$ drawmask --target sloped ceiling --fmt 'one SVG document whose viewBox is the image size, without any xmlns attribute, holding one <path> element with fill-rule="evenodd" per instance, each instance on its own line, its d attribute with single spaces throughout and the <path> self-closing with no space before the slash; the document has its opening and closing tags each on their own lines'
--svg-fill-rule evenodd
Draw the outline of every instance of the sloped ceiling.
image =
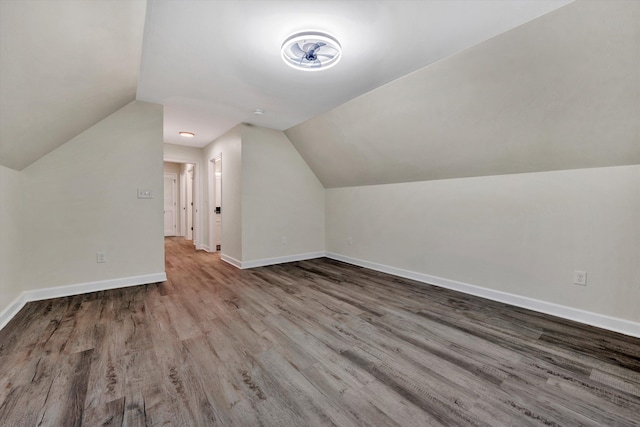
<svg viewBox="0 0 640 427">
<path fill-rule="evenodd" d="M 182 143 L 176 132 L 187 129 L 198 134 L 189 144 L 202 147 L 240 122 L 289 131 L 286 133 L 327 187 L 617 164 L 637 161 L 637 80 L 632 77 L 638 72 L 637 19 L 639 1 L 505 0 L 371 0 L 365 1 L 263 0 L 55 0 L 0 0 L 0 164 L 19 170 L 69 140 L 135 98 L 164 105 L 165 142 Z M 336 35 L 343 44 L 344 58 L 335 68 L 319 73 L 303 73 L 285 66 L 278 53 L 285 36 L 306 28 L 320 28 Z M 253 117 L 254 108 L 264 108 L 265 116 Z"/>
<path fill-rule="evenodd" d="M 202 147 L 241 122 L 283 130 L 330 109 L 390 81 L 554 10 L 574 0 L 420 0 L 324 0 L 51 0 L 0 0 L 1 31 L 0 44 L 0 164 L 19 170 L 69 140 L 135 98 L 164 105 L 164 142 Z M 291 69 L 280 59 L 280 43 L 291 33 L 310 28 L 327 31 L 339 38 L 343 47 L 343 60 L 334 68 L 318 73 L 306 73 Z M 196 132 L 191 141 L 177 136 L 181 130 Z M 257 107 L 266 111 L 262 118 L 251 115 Z"/>
<path fill-rule="evenodd" d="M 640 1 L 578 1 L 460 53 L 417 71 L 289 129 L 285 132 L 326 188 L 488 175 L 635 164 L 640 162 Z"/>
<path fill-rule="evenodd" d="M 66 142 L 131 101 L 135 99 L 141 54 L 146 5 L 146 0 L 113 1 L 109 0 L 80 1 L 76 0 L 0 0 L 0 165 L 19 170 Z"/>
<path fill-rule="evenodd" d="M 566 4 L 572 0 L 225 0 L 208 1 L 193 0 L 149 0 L 141 71 L 137 99 L 164 104 L 164 142 L 202 147 L 241 122 L 281 130 L 288 128 L 408 73 L 502 33 Z M 282 61 L 280 51 L 283 40 L 293 33 L 309 29 L 325 30 L 337 37 L 343 48 L 343 58 L 334 68 L 315 73 L 293 70 Z M 182 130 L 195 132 L 195 138 L 185 139 L 177 134 Z M 266 113 L 258 118 L 251 113 L 258 107 Z"/>
</svg>

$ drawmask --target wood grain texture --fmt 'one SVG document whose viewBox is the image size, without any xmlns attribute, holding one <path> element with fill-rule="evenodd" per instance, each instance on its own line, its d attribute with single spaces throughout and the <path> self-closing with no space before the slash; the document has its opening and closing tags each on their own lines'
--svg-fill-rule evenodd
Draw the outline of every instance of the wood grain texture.
<svg viewBox="0 0 640 427">
<path fill-rule="evenodd" d="M 640 425 L 640 340 L 534 312 L 325 259 L 311 260 L 241 271 L 221 261 L 217 255 L 194 251 L 192 244 L 179 238 L 166 238 L 167 282 L 29 303 L 0 333 L 0 426 L 72 425 L 101 426 L 171 425 L 276 426 L 556 425 L 631 426 Z"/>
</svg>

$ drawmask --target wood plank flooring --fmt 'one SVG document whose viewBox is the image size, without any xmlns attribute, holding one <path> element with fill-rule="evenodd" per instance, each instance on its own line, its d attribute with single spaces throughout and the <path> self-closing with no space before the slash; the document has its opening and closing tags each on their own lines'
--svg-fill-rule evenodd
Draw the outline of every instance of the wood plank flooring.
<svg viewBox="0 0 640 427">
<path fill-rule="evenodd" d="M 167 282 L 30 303 L 0 332 L 0 426 L 8 426 L 197 425 L 252 426 L 343 426 L 528 425 L 640 426 L 640 340 L 513 307 L 325 259 L 306 261 L 242 271 L 223 263 L 217 255 L 194 251 L 189 243 L 178 238 L 166 239 Z"/>
</svg>

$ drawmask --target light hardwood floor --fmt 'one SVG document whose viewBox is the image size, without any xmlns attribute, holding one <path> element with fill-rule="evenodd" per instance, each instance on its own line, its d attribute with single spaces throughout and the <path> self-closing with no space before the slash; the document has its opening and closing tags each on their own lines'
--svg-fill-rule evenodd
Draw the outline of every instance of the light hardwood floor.
<svg viewBox="0 0 640 427">
<path fill-rule="evenodd" d="M 320 259 L 241 271 L 222 262 L 217 255 L 193 251 L 192 246 L 177 237 L 166 240 L 167 282 L 30 303 L 0 332 L 0 426 L 141 425 L 335 426 L 530 425 L 638 425 L 640 421 L 640 340 L 501 304 L 325 259 Z"/>
</svg>

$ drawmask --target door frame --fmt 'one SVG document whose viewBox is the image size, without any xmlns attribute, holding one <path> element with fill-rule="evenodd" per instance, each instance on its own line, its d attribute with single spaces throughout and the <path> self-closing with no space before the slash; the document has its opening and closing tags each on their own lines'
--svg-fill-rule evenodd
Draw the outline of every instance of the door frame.
<svg viewBox="0 0 640 427">
<path fill-rule="evenodd" d="M 180 231 L 179 235 L 182 237 L 186 236 L 186 216 L 187 211 L 186 206 L 186 173 L 182 172 L 179 176 L 180 198 Z"/>
<path fill-rule="evenodd" d="M 207 181 L 208 187 L 208 196 L 209 201 L 208 206 L 209 244 L 209 252 L 217 252 L 216 241 L 217 243 L 215 209 L 216 191 L 215 161 L 222 159 L 222 153 L 218 151 L 213 157 L 208 160 L 208 177 Z M 221 223 L 224 224 L 223 215 L 221 211 Z M 222 198 L 221 200 L 221 207 L 222 205 Z"/>
<path fill-rule="evenodd" d="M 172 181 L 171 189 L 172 193 L 173 211 L 173 234 L 166 235 L 166 228 L 164 231 L 164 236 L 167 237 L 177 236 L 179 235 L 177 227 L 178 205 L 177 194 L 178 196 L 177 185 L 178 174 L 169 172 L 165 172 L 163 175 L 163 186 L 164 184 L 164 178 L 169 177 Z M 166 200 L 163 200 L 163 211 L 166 211 Z M 165 193 L 163 190 L 163 199 Z"/>
<path fill-rule="evenodd" d="M 200 162 L 198 161 L 183 158 L 168 156 L 163 156 L 163 161 L 168 162 L 184 164 L 190 164 L 194 165 L 194 206 L 195 212 L 193 222 L 194 220 L 193 228 L 194 226 L 193 235 L 193 242 L 196 249 L 207 249 L 202 244 L 202 240 L 200 222 L 200 207 L 201 185 Z"/>
<path fill-rule="evenodd" d="M 195 204 L 193 195 L 195 190 L 195 168 L 193 168 L 191 164 L 185 166 L 187 170 L 186 177 L 186 239 L 191 240 L 195 240 L 194 237 L 195 233 L 194 224 Z"/>
</svg>

